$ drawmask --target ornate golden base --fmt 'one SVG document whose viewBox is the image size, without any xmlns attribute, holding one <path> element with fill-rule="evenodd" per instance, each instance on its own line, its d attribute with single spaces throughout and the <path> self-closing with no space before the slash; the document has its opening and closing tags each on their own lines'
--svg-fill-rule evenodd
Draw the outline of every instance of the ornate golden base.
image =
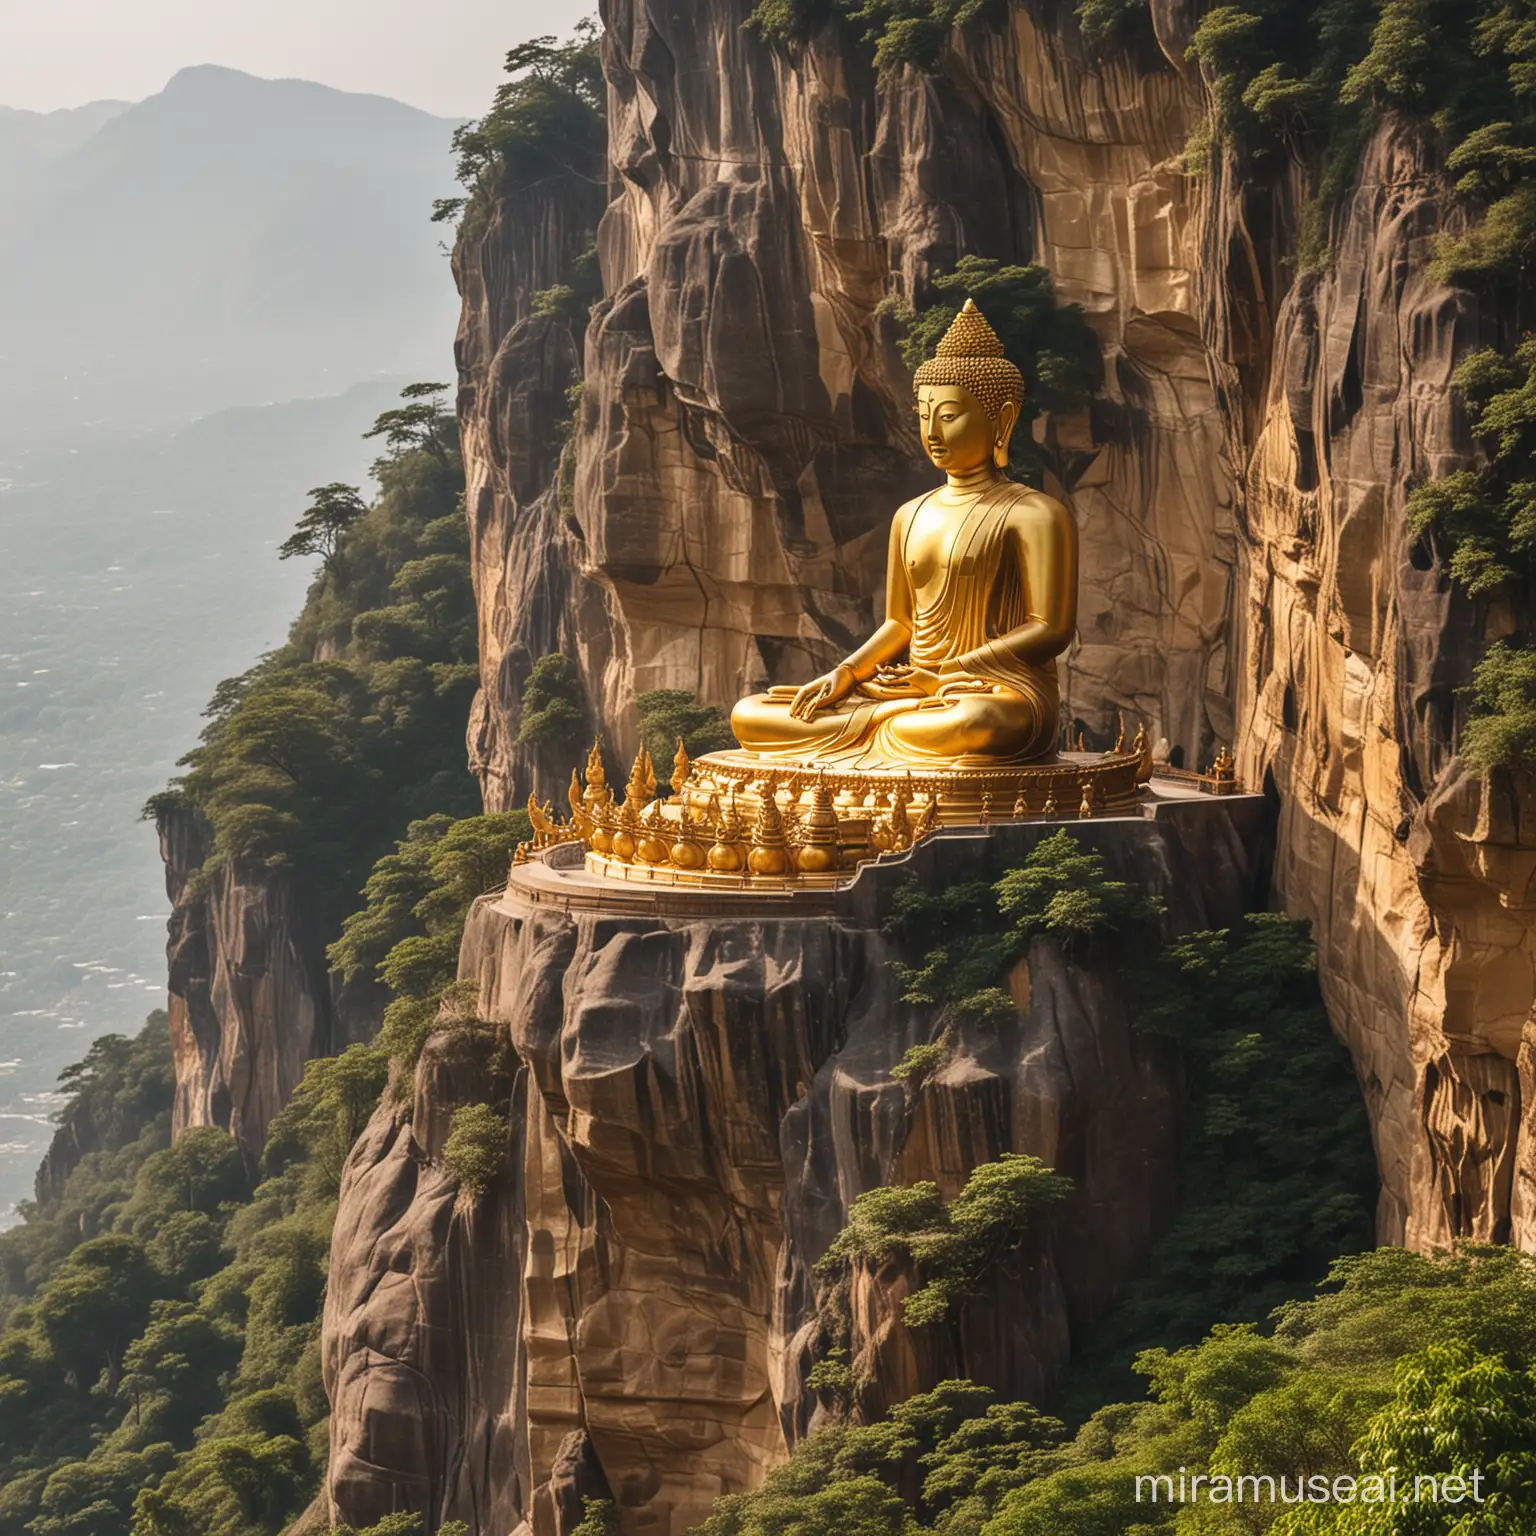
<svg viewBox="0 0 1536 1536">
<path fill-rule="evenodd" d="M 1135 808 L 1145 773 L 1144 759 L 1135 752 L 1071 753 L 1012 767 L 947 768 L 928 771 L 858 770 L 770 763 L 752 753 L 737 750 L 709 754 L 694 761 L 685 794 L 690 806 L 704 811 L 715 794 L 723 805 L 734 792 L 743 817 L 757 814 L 763 786 L 772 781 L 779 802 L 807 803 L 818 782 L 825 783 L 840 816 L 856 815 L 862 807 L 873 816 L 890 805 L 893 793 L 904 787 L 911 805 L 918 808 L 937 796 L 937 826 L 973 825 L 1051 815 L 1067 818 L 1084 814 L 1085 793 L 1090 799 L 1086 815 L 1110 814 Z"/>
<path fill-rule="evenodd" d="M 622 803 L 607 786 L 597 744 L 590 755 L 585 787 L 574 771 L 567 796 L 573 819 L 563 824 L 532 796 L 527 807 L 536 834 L 531 845 L 520 845 L 513 863 L 569 840 L 581 840 L 589 873 L 632 884 L 742 889 L 835 888 L 849 881 L 860 864 L 888 853 L 901 853 L 940 829 L 1027 820 L 1065 821 L 1136 812 L 1153 765 L 1145 752 L 1073 753 L 1029 764 L 905 771 L 771 763 L 747 751 L 720 752 L 691 763 L 680 742 L 669 796 L 658 796 L 655 769 L 643 748 L 636 759 Z"/>
</svg>

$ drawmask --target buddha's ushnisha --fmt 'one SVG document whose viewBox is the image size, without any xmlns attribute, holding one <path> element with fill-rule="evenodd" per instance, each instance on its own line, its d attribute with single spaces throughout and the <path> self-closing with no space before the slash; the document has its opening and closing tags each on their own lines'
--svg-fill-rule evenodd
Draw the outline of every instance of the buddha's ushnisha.
<svg viewBox="0 0 1536 1536">
<path fill-rule="evenodd" d="M 832 671 L 801 687 L 778 687 L 738 703 L 731 718 L 743 749 L 777 761 L 826 762 L 857 768 L 1020 763 L 1052 753 L 1058 730 L 1059 698 L 1055 659 L 1071 641 L 1076 619 L 1077 533 L 1071 514 L 1058 501 L 1005 478 L 1009 447 L 1024 395 L 1024 381 L 980 311 L 968 300 L 931 358 L 913 379 L 924 450 L 946 476 L 946 484 L 898 509 L 890 532 L 885 619 L 875 633 Z"/>
</svg>

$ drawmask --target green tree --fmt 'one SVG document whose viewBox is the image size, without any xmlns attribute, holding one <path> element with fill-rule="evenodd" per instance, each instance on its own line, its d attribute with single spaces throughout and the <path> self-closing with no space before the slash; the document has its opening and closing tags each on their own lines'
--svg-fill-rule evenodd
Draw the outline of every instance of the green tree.
<svg viewBox="0 0 1536 1536">
<path fill-rule="evenodd" d="M 674 758 L 677 742 L 681 740 L 691 759 L 711 752 L 734 749 L 736 742 L 726 717 L 712 706 L 700 704 L 690 691 L 663 689 L 640 693 L 636 701 L 642 744 L 660 770 Z"/>
<path fill-rule="evenodd" d="M 128 1536 L 130 1516 L 138 1489 L 154 1482 L 170 1465 L 174 1455 L 169 1445 L 155 1445 L 142 1452 L 112 1453 L 66 1463 L 48 1476 L 37 1517 L 27 1526 L 31 1536 Z"/>
<path fill-rule="evenodd" d="M 1358 1465 L 1352 1469 L 1363 1487 L 1371 1477 L 1386 1486 L 1394 1476 L 1406 1499 L 1421 1477 L 1430 1477 L 1437 1492 L 1449 1477 L 1461 1480 L 1453 1502 L 1425 1496 L 1395 1507 L 1382 1501 L 1314 1505 L 1283 1513 L 1273 1528 L 1276 1536 L 1309 1536 L 1326 1532 L 1362 1536 L 1500 1536 L 1528 1531 L 1536 1514 L 1536 1383 L 1530 1370 L 1513 1369 L 1504 1359 L 1475 1350 L 1466 1341 L 1453 1339 L 1397 1361 L 1394 1396 L 1371 1420 L 1355 1449 Z"/>
<path fill-rule="evenodd" d="M 336 1056 L 310 1060 L 289 1102 L 272 1121 L 263 1163 L 273 1173 L 292 1163 L 302 1163 L 332 1191 L 339 1188 L 342 1168 L 347 1155 L 376 1108 L 387 1079 L 388 1057 L 376 1047 L 353 1044 Z"/>
<path fill-rule="evenodd" d="M 55 1359 L 81 1390 L 88 1389 L 102 1372 L 106 1372 L 108 1392 L 115 1392 L 125 1350 L 147 1321 L 156 1286 L 156 1276 L 141 1244 L 125 1234 L 113 1234 L 92 1239 L 75 1249 L 39 1299 L 35 1309 L 37 1321 Z"/>
<path fill-rule="evenodd" d="M 1536 763 L 1536 648 L 1516 646 L 1497 640 L 1473 673 L 1471 715 L 1462 738 L 1462 752 L 1470 764 L 1486 772 L 1496 767 L 1525 769 Z"/>
<path fill-rule="evenodd" d="M 506 1118 L 487 1104 L 475 1103 L 459 1107 L 453 1113 L 450 1134 L 443 1148 L 443 1165 L 457 1180 L 461 1189 L 473 1197 L 484 1193 L 506 1165 L 508 1125 Z"/>
<path fill-rule="evenodd" d="M 120 1223 L 147 1239 L 154 1238 L 165 1220 L 180 1212 L 216 1213 L 223 1204 L 239 1200 L 249 1191 L 244 1162 L 237 1143 L 225 1130 L 211 1126 L 188 1127 L 172 1146 L 149 1156 L 137 1174 L 132 1196 L 123 1209 Z"/>
<path fill-rule="evenodd" d="M 408 404 L 381 413 L 371 428 L 363 434 L 365 439 L 383 437 L 390 452 L 398 456 L 415 451 L 426 451 L 441 464 L 447 466 L 450 448 L 447 438 L 456 425 L 453 417 L 444 404 L 444 397 L 449 387 L 446 383 L 429 383 L 410 384 L 401 391 L 401 397 Z"/>
<path fill-rule="evenodd" d="M 536 660 L 524 686 L 517 740 L 519 744 L 545 750 L 554 755 L 575 753 L 585 741 L 589 728 L 579 667 L 570 657 L 554 652 Z"/>
<path fill-rule="evenodd" d="M 904 1255 L 913 1262 L 923 1283 L 905 1299 L 904 1316 L 909 1325 L 918 1326 L 942 1319 L 976 1291 L 985 1277 L 1023 1241 L 1036 1210 L 1069 1194 L 1072 1185 L 1034 1157 L 1010 1153 L 975 1168 L 954 1200 L 946 1204 L 932 1182 L 877 1188 L 855 1198 L 847 1224 L 816 1265 L 818 1272 L 832 1275 L 854 1260 L 876 1265 Z"/>
<path fill-rule="evenodd" d="M 123 1427 L 139 1445 L 166 1441 L 181 1447 L 189 1445 L 200 1421 L 223 1406 L 220 1376 L 233 1369 L 239 1358 L 241 1343 L 239 1331 L 223 1320 L 208 1315 L 189 1302 L 159 1300 L 153 1303 L 148 1325 L 126 1350 L 118 1392 L 130 1408 Z"/>
<path fill-rule="evenodd" d="M 332 568 L 346 534 L 365 514 L 368 508 L 356 488 L 336 481 L 310 490 L 311 504 L 301 516 L 292 535 L 279 546 L 279 556 L 283 559 L 320 555 L 325 568 Z"/>
<path fill-rule="evenodd" d="M 863 40 L 874 47 L 874 62 L 882 71 L 897 70 L 908 64 L 927 70 L 937 69 L 953 31 L 978 18 L 997 18 L 1003 7 L 996 0 L 760 0 L 748 23 L 769 39 L 793 45 L 804 42 L 817 25 L 834 15 L 862 25 Z"/>
<path fill-rule="evenodd" d="M 453 140 L 458 157 L 457 177 L 470 196 L 438 201 L 432 217 L 439 221 L 455 219 L 469 205 L 482 214 L 496 196 L 558 177 L 601 180 L 606 160 L 606 86 L 602 72 L 599 40 L 595 26 L 588 22 L 577 27 L 573 38 L 565 44 L 550 36 L 533 39 L 509 51 L 504 66 L 509 79 L 498 88 L 491 109 L 483 117 L 458 129 Z"/>
</svg>

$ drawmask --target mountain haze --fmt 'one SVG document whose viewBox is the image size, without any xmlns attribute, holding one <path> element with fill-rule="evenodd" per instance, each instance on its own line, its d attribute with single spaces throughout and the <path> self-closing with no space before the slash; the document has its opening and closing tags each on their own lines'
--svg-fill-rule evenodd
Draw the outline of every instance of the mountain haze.
<svg viewBox="0 0 1536 1536">
<path fill-rule="evenodd" d="M 31 173 L 56 157 L 68 153 L 82 144 L 114 117 L 129 109 L 130 103 L 113 100 L 100 100 L 75 108 L 42 113 L 0 106 L 0 175 Z"/>
<path fill-rule="evenodd" d="M 78 134 L 90 121 L 10 113 L 0 119 L 0 144 L 52 143 L 55 153 L 18 191 L 14 216 L 0 233 L 0 405 L 24 443 L 92 421 L 131 427 L 230 405 L 342 388 L 363 377 L 442 368 L 454 322 L 454 292 L 429 207 L 453 188 L 452 123 L 390 100 L 293 80 L 264 80 L 217 66 L 182 69 L 157 96 L 110 115 L 96 108 L 95 132 Z"/>
</svg>

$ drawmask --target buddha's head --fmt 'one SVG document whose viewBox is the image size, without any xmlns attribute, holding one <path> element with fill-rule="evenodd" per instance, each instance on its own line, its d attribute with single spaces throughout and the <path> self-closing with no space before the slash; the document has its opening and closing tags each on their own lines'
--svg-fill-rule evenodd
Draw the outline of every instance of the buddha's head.
<svg viewBox="0 0 1536 1536">
<path fill-rule="evenodd" d="M 1009 444 L 1024 397 L 1024 382 L 1020 371 L 1004 355 L 1003 344 L 969 298 L 937 348 L 935 357 L 921 364 L 913 380 L 920 428 L 925 451 L 936 466 L 952 476 L 969 475 L 990 462 L 1002 469 L 1008 463 Z"/>
</svg>

